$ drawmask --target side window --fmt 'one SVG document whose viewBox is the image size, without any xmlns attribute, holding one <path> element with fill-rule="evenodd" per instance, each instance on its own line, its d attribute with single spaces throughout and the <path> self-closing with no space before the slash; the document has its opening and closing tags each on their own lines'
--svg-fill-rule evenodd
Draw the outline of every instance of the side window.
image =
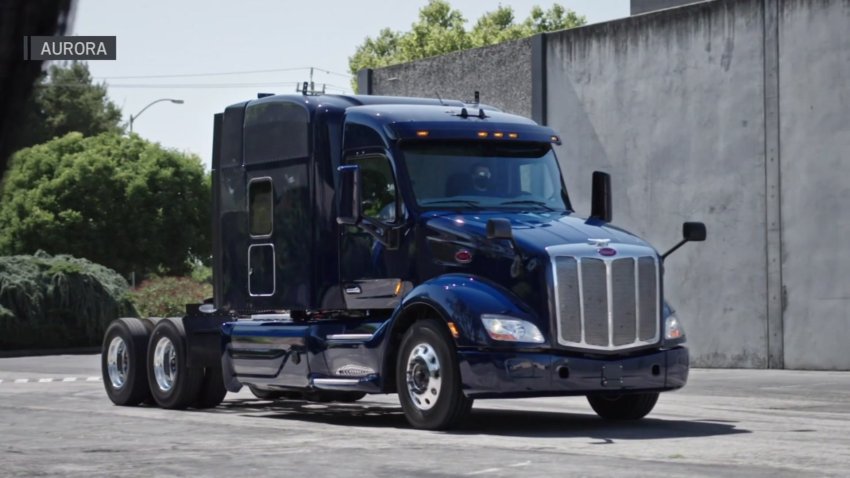
<svg viewBox="0 0 850 478">
<path fill-rule="evenodd" d="M 249 185 L 249 199 L 250 235 L 253 237 L 263 237 L 272 235 L 273 223 L 273 187 L 271 178 L 261 178 L 250 181 Z"/>
<path fill-rule="evenodd" d="M 397 197 L 396 186 L 389 160 L 385 156 L 375 155 L 355 159 L 351 162 L 360 166 L 361 174 L 362 204 L 363 216 L 387 223 L 396 222 Z"/>
</svg>

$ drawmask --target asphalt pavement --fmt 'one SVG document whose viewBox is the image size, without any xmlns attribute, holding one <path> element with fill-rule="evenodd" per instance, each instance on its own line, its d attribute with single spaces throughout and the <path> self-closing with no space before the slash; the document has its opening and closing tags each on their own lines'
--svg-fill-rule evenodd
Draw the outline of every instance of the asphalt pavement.
<svg viewBox="0 0 850 478">
<path fill-rule="evenodd" d="M 219 408 L 203 411 L 171 411 L 150 407 L 116 407 L 107 398 L 100 380 L 99 355 L 63 355 L 0 359 L 0 476 L 183 476 L 434 477 L 438 476 L 527 477 L 592 476 L 850 476 L 850 372 L 814 372 L 758 370 L 692 370 L 690 382 L 682 391 L 662 395 L 654 412 L 643 421 L 613 424 L 597 418 L 582 397 L 477 401 L 466 427 L 449 433 L 412 430 L 406 423 L 395 396 L 369 396 L 354 404 L 322 404 L 297 401 L 263 402 L 246 391 L 229 395 Z"/>
</svg>

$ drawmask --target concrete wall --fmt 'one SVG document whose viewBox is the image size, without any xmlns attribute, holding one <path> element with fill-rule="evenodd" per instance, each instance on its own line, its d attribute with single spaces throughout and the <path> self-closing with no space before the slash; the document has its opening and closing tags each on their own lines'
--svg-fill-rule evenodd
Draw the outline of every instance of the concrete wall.
<svg viewBox="0 0 850 478">
<path fill-rule="evenodd" d="M 705 221 L 710 239 L 702 244 L 688 245 L 667 260 L 665 277 L 667 300 L 676 308 L 691 338 L 693 363 L 699 366 L 734 367 L 767 367 L 767 339 L 765 238 L 763 51 L 761 2 L 728 1 L 637 17 L 549 35 L 547 39 L 547 123 L 561 133 L 565 143 L 557 151 L 577 210 L 588 212 L 592 170 L 608 171 L 613 177 L 615 223 L 644 237 L 661 250 L 679 240 L 683 220 Z"/>
<path fill-rule="evenodd" d="M 700 220 L 708 224 L 708 242 L 686 246 L 666 261 L 666 293 L 687 328 L 694 366 L 773 368 L 850 369 L 850 285 L 850 250 L 844 238 L 850 237 L 850 79 L 850 0 L 714 0 L 497 46 L 375 71 L 375 94 L 432 95 L 431 89 L 461 84 L 456 71 L 483 71 L 498 77 L 497 82 L 477 82 L 483 100 L 550 125 L 565 139 L 558 152 L 573 201 L 579 212 L 588 213 L 591 171 L 604 170 L 613 174 L 615 222 L 645 237 L 661 250 L 678 241 L 682 221 Z M 454 96 L 464 99 L 471 95 L 462 87 Z"/>
<path fill-rule="evenodd" d="M 702 0 L 631 0 L 630 5 L 630 11 L 631 15 L 635 15 L 684 5 L 697 2 Z"/>
<path fill-rule="evenodd" d="M 785 363 L 788 368 L 805 368 L 850 369 L 850 221 L 850 0 L 783 0 L 779 15 L 779 90 L 781 171 L 782 279 L 786 291 L 784 315 Z"/>
<path fill-rule="evenodd" d="M 446 99 L 473 100 L 474 91 L 481 91 L 481 102 L 515 114 L 531 117 L 531 38 L 470 50 L 374 70 L 372 81 L 373 94 L 397 96 L 419 96 L 435 98 L 437 94 Z"/>
</svg>

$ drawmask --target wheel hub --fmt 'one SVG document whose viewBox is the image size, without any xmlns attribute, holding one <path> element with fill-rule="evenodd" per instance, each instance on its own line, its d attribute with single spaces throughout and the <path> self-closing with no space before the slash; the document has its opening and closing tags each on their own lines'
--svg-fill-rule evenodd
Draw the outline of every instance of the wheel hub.
<svg viewBox="0 0 850 478">
<path fill-rule="evenodd" d="M 115 337 L 110 343 L 107 355 L 107 364 L 108 376 L 111 384 L 114 389 L 121 389 L 126 382 L 129 369 L 129 353 L 125 341 L 120 337 Z"/>
<path fill-rule="evenodd" d="M 408 357 L 406 371 L 406 378 L 408 393 L 414 405 L 421 410 L 430 410 L 438 401 L 442 383 L 441 366 L 435 350 L 430 344 L 422 343 L 414 346 Z"/>
<path fill-rule="evenodd" d="M 170 391 L 173 387 L 178 373 L 177 354 L 174 346 L 170 339 L 166 337 L 161 337 L 157 343 L 154 353 L 154 361 L 153 365 L 156 382 L 159 389 L 164 392 Z"/>
</svg>

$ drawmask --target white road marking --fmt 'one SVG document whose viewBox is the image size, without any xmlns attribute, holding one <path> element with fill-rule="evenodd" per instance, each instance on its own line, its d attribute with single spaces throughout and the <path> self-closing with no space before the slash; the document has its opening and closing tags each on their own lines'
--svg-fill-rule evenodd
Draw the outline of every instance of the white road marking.
<svg viewBox="0 0 850 478">
<path fill-rule="evenodd" d="M 509 467 L 521 467 L 526 466 L 531 464 L 531 461 L 524 461 L 526 462 L 514 463 L 516 464 L 506 465 Z"/>
<path fill-rule="evenodd" d="M 489 468 L 487 469 L 479 470 L 471 472 L 466 473 L 467 476 L 477 475 L 497 472 L 501 470 L 501 468 Z"/>
<path fill-rule="evenodd" d="M 101 381 L 101 377 L 87 377 L 86 380 L 86 382 L 97 382 Z"/>
<path fill-rule="evenodd" d="M 93 383 L 102 381 L 102 377 L 66 377 L 62 378 L 31 378 L 7 379 L 0 379 L 0 384 L 5 383 L 25 384 L 26 383 L 49 383 L 62 382 L 67 383 L 80 381 L 91 382 Z"/>
<path fill-rule="evenodd" d="M 19 383 L 17 384 L 23 383 L 27 383 L 29 380 L 25 378 L 23 379 L 15 379 L 14 383 Z"/>
<path fill-rule="evenodd" d="M 77 380 L 77 377 L 66 377 L 62 379 L 62 382 L 73 382 Z"/>
<path fill-rule="evenodd" d="M 38 379 L 38 383 L 49 383 L 54 381 L 54 379 L 52 378 L 40 378 L 42 379 Z"/>
</svg>

